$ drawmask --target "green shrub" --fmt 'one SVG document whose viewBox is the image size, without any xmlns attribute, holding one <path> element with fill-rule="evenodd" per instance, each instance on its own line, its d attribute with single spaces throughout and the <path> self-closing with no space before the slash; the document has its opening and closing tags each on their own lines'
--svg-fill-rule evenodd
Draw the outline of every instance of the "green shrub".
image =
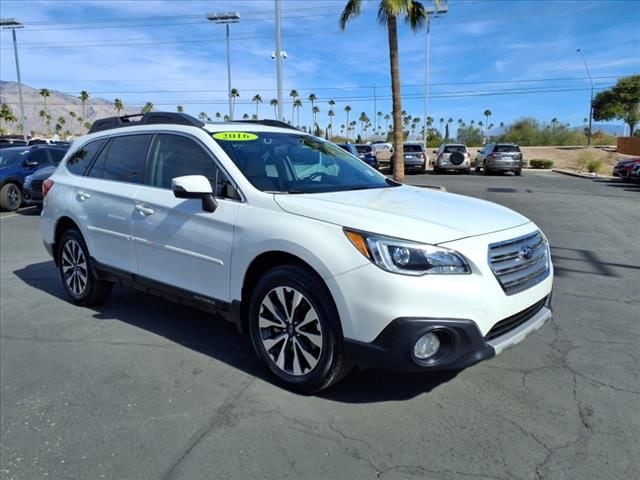
<svg viewBox="0 0 640 480">
<path fill-rule="evenodd" d="M 583 150 L 578 156 L 578 164 L 581 170 L 586 170 L 589 163 L 596 161 L 592 152 L 588 150 Z"/>
<path fill-rule="evenodd" d="M 531 168 L 536 169 L 550 169 L 552 168 L 554 163 L 552 160 L 538 159 L 532 159 L 534 160 L 530 160 L 529 164 Z"/>
<path fill-rule="evenodd" d="M 602 160 L 596 159 L 592 159 L 594 160 L 590 160 L 586 165 L 586 168 L 588 172 L 593 173 L 598 173 L 602 170 L 604 163 Z"/>
</svg>

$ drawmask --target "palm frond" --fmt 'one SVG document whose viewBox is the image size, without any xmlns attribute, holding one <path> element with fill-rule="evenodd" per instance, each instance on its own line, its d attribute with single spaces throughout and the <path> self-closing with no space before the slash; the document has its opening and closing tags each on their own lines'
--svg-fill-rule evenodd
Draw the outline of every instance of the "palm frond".
<svg viewBox="0 0 640 480">
<path fill-rule="evenodd" d="M 350 19 L 359 16 L 360 12 L 361 12 L 362 0 L 348 0 L 348 1 L 340 17 L 339 24 L 340 27 L 343 31 L 346 27 L 346 25 Z"/>
</svg>

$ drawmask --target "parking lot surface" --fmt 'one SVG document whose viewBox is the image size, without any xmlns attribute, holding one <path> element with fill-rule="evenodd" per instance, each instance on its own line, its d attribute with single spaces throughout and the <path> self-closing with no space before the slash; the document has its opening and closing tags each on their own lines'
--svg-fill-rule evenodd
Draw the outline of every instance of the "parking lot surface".
<svg viewBox="0 0 640 480">
<path fill-rule="evenodd" d="M 556 272 L 553 297 L 554 319 L 522 343 L 494 359 L 455 374 L 421 375 L 355 371 L 333 388 L 317 396 L 299 396 L 273 385 L 251 350 L 248 338 L 240 336 L 230 324 L 214 321 L 205 313 L 118 286 L 102 308 L 77 308 L 67 301 L 55 268 L 42 246 L 36 210 L 0 215 L 1 296 L 0 301 L 0 477 L 4 479 L 247 479 L 256 478 L 339 479 L 534 479 L 638 479 L 640 475 L 640 187 L 613 180 L 583 179 L 552 173 L 527 171 L 521 176 L 409 175 L 405 183 L 444 186 L 448 191 L 490 200 L 513 208 L 535 221 L 550 239 Z"/>
</svg>

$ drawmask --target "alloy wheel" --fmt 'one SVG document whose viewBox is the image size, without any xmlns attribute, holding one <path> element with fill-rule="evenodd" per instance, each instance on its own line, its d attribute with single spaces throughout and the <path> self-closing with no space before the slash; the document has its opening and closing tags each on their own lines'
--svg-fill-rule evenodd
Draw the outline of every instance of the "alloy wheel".
<svg viewBox="0 0 640 480">
<path fill-rule="evenodd" d="M 64 280 L 69 290 L 74 296 L 79 297 L 83 295 L 87 287 L 88 279 L 88 267 L 85 255 L 80 245 L 77 241 L 70 239 L 64 244 L 61 259 L 61 270 L 63 274 Z"/>
<path fill-rule="evenodd" d="M 323 337 L 322 326 L 317 313 L 310 302 L 301 292 L 291 287 L 275 287 L 263 299 L 260 305 L 258 323 L 260 340 L 264 349 L 274 365 L 287 374 L 295 376 L 300 376 L 308 374 L 317 366 L 321 356 L 323 347 Z"/>
</svg>

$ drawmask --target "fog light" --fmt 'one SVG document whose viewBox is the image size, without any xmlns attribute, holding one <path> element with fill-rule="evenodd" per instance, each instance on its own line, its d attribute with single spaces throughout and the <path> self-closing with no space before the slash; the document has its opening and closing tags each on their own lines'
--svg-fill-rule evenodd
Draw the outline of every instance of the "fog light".
<svg viewBox="0 0 640 480">
<path fill-rule="evenodd" d="M 416 342 L 414 346 L 414 355 L 417 359 L 421 360 L 425 360 L 431 357 L 437 353 L 440 347 L 440 341 L 437 335 L 433 332 L 429 332 L 420 337 Z"/>
</svg>

